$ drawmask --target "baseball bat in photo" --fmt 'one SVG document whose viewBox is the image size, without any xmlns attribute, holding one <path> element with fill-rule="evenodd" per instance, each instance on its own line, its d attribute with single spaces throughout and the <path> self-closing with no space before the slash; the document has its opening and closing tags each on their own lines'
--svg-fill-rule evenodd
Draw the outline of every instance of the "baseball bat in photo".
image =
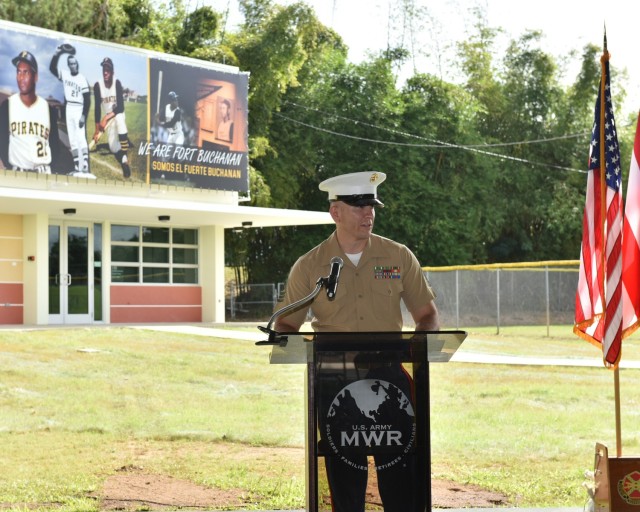
<svg viewBox="0 0 640 512">
<path fill-rule="evenodd" d="M 157 101 L 157 106 L 156 113 L 158 114 L 160 113 L 161 99 L 162 79 L 163 75 L 163 71 L 161 69 L 158 73 L 158 80 Z"/>
<path fill-rule="evenodd" d="M 93 151 L 95 149 L 97 142 L 102 136 L 107 129 L 113 122 L 115 118 L 116 117 L 112 117 L 106 124 L 104 128 L 104 130 L 100 131 L 100 132 L 97 138 L 92 138 L 88 146 L 89 151 Z"/>
</svg>

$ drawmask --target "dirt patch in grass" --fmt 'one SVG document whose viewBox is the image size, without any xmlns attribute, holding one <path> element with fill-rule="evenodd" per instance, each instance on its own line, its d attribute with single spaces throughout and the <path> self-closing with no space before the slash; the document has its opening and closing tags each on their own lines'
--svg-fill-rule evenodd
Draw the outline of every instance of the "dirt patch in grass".
<svg viewBox="0 0 640 512">
<path fill-rule="evenodd" d="M 100 492 L 95 493 L 93 497 L 99 500 L 101 510 L 108 511 L 160 510 L 164 508 L 179 508 L 193 511 L 216 510 L 240 510 L 251 504 L 255 504 L 256 496 L 249 496 L 244 489 L 218 489 L 201 486 L 188 481 L 166 476 L 145 473 L 144 468 L 133 466 L 125 466 L 107 479 L 103 488 Z M 434 508 L 489 508 L 509 505 L 506 496 L 471 485 L 464 485 L 444 480 L 432 480 L 432 503 Z M 378 492 L 375 471 L 370 471 L 370 478 L 365 501 L 374 509 L 382 505 Z M 322 500 L 328 507 L 329 497 L 323 496 Z"/>
<path fill-rule="evenodd" d="M 229 509 L 229 507 L 242 508 L 244 502 L 242 489 L 224 490 L 204 487 L 185 480 L 177 479 L 169 476 L 146 474 L 140 469 L 133 467 L 127 467 L 119 470 L 117 474 L 108 478 L 101 492 L 93 496 L 100 500 L 102 510 L 106 511 L 117 510 L 125 511 L 136 510 L 155 510 L 165 508 L 186 508 L 193 510 Z"/>
</svg>

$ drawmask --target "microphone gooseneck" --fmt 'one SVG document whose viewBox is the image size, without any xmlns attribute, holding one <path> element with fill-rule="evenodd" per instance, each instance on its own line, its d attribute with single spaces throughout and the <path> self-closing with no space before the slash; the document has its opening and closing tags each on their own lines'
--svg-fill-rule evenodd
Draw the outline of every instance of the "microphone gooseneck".
<svg viewBox="0 0 640 512">
<path fill-rule="evenodd" d="M 317 280 L 315 288 L 310 294 L 274 312 L 269 321 L 266 327 L 258 326 L 258 329 L 269 335 L 268 340 L 260 341 L 256 342 L 256 345 L 272 345 L 279 344 L 282 346 L 286 345 L 288 339 L 287 336 L 271 329 L 271 327 L 277 318 L 292 310 L 309 303 L 315 299 L 323 286 L 326 288 L 327 296 L 330 301 L 334 299 L 338 284 L 340 271 L 344 263 L 342 258 L 336 256 L 331 259 L 330 264 L 330 275 L 326 277 L 321 277 Z"/>
</svg>

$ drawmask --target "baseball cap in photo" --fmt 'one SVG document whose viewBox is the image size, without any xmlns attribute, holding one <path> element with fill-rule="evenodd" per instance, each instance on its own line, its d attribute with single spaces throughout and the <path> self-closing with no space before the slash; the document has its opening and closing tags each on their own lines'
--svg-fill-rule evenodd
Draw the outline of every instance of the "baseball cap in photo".
<svg viewBox="0 0 640 512">
<path fill-rule="evenodd" d="M 178 94 L 176 92 L 172 91 L 171 90 L 168 94 L 168 98 L 171 100 L 174 100 L 178 99 Z"/>
<path fill-rule="evenodd" d="M 17 67 L 19 62 L 24 62 L 28 64 L 33 70 L 36 74 L 38 71 L 38 67 L 37 62 L 34 56 L 29 52 L 23 49 L 20 54 L 12 59 L 13 65 Z"/>
<path fill-rule="evenodd" d="M 377 188 L 386 178 L 386 174 L 379 172 L 357 172 L 338 176 L 330 178 L 320 183 L 319 189 L 328 193 L 329 197 L 329 201 L 341 201 L 352 206 L 385 206 L 377 197 Z"/>
<path fill-rule="evenodd" d="M 104 68 L 110 69 L 112 71 L 114 70 L 114 66 L 112 60 L 108 57 L 106 57 L 102 60 L 101 65 Z"/>
</svg>

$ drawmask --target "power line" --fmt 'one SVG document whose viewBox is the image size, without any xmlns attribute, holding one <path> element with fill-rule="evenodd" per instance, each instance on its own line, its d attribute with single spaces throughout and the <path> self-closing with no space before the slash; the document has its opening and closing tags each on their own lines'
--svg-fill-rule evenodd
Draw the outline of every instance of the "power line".
<svg viewBox="0 0 640 512">
<path fill-rule="evenodd" d="M 478 147 L 463 146 L 442 142 L 435 144 L 415 144 L 403 143 L 377 139 L 370 139 L 333 131 L 296 120 L 279 113 L 275 113 L 275 115 L 293 123 L 333 135 L 361 141 L 398 146 L 404 146 L 428 148 L 442 148 L 449 147 L 469 151 L 480 154 L 499 158 L 503 160 L 513 161 L 534 166 L 546 167 L 574 172 L 583 173 L 585 174 L 589 171 L 532 161 L 520 158 L 487 151 L 476 148 Z"/>
<path fill-rule="evenodd" d="M 407 143 L 378 139 L 365 138 L 331 130 L 297 120 L 276 112 L 275 115 L 290 122 L 318 131 L 337 136 L 365 142 L 406 147 L 446 149 L 445 148 L 458 149 L 506 160 L 539 167 L 543 167 L 586 174 L 587 170 L 578 169 L 534 161 L 493 152 L 479 148 L 504 146 L 547 141 L 569 138 L 576 138 L 591 134 L 588 132 L 546 139 L 541 139 L 537 141 L 529 141 L 504 144 L 482 145 L 461 145 L 434 140 L 386 127 L 381 127 L 364 122 L 354 120 L 338 115 L 325 113 L 318 110 L 289 102 L 285 102 L 298 107 L 303 108 L 358 124 L 386 131 L 403 136 L 429 141 L 428 144 Z"/>
<path fill-rule="evenodd" d="M 583 137 L 591 136 L 591 131 L 579 133 L 534 140 L 486 144 L 488 143 L 463 145 L 453 144 L 436 141 L 431 145 L 414 145 L 420 147 L 440 147 L 443 145 L 450 145 L 456 148 L 475 148 L 502 147 L 531 144 Z M 399 131 L 392 128 L 379 126 L 331 113 L 326 112 L 289 101 L 285 101 L 284 103 L 307 110 L 316 112 L 323 115 L 350 122 L 359 125 L 367 126 L 373 128 L 408 137 L 425 140 L 431 140 L 427 138 L 417 135 Z M 412 145 L 410 144 L 397 143 L 400 145 Z"/>
</svg>

